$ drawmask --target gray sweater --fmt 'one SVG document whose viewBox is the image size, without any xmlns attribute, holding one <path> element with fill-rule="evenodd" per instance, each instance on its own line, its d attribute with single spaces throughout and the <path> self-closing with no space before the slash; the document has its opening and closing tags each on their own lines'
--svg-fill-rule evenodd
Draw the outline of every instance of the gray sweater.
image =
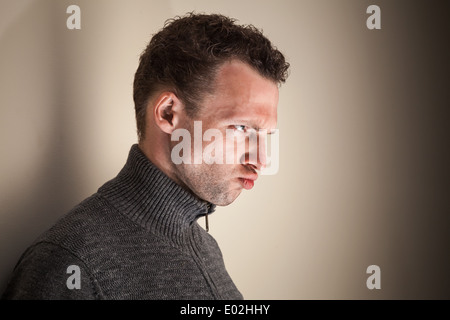
<svg viewBox="0 0 450 320">
<path fill-rule="evenodd" d="M 25 251 L 15 268 L 12 277 L 2 298 L 7 299 L 243 299 L 226 271 L 221 252 L 215 240 L 196 223 L 198 218 L 214 211 L 214 205 L 201 200 L 185 190 L 170 179 L 147 159 L 137 145 L 132 145 L 126 164 L 117 177 L 104 184 L 97 192 L 77 206 L 40 237 Z"/>
</svg>

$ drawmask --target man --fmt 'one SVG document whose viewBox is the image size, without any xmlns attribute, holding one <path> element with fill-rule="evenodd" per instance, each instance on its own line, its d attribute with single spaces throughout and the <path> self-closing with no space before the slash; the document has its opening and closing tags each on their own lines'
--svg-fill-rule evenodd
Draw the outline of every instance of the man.
<svg viewBox="0 0 450 320">
<path fill-rule="evenodd" d="M 277 120 L 278 85 L 285 81 L 289 65 L 279 51 L 254 26 L 238 26 L 232 19 L 219 15 L 190 14 L 169 21 L 161 31 L 155 35 L 141 56 L 134 83 L 134 95 L 139 143 L 131 148 L 127 162 L 117 177 L 104 184 L 96 193 L 78 205 L 27 249 L 16 266 L 11 280 L 3 297 L 7 299 L 242 299 L 241 295 L 226 271 L 221 253 L 214 239 L 197 224 L 197 219 L 213 212 L 216 205 L 224 206 L 233 202 L 243 189 L 251 189 L 260 171 L 265 165 L 264 150 L 260 150 L 267 133 L 275 129 Z M 207 131 L 215 133 L 213 138 L 205 139 Z M 251 137 L 259 143 L 250 144 Z"/>
</svg>

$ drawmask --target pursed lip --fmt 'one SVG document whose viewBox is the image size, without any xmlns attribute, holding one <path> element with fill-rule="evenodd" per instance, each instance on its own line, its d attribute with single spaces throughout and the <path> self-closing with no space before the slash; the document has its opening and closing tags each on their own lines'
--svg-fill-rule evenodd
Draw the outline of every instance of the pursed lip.
<svg viewBox="0 0 450 320">
<path fill-rule="evenodd" d="M 249 167 L 245 167 L 239 174 L 238 179 L 239 180 L 241 185 L 244 189 L 249 190 L 253 188 L 254 184 L 258 177 L 258 172 L 253 168 Z"/>
<path fill-rule="evenodd" d="M 247 190 L 253 189 L 254 184 L 255 179 L 256 181 L 257 175 L 248 175 L 246 176 L 238 179 L 242 182 L 241 183 L 242 187 Z"/>
<path fill-rule="evenodd" d="M 258 174 L 256 173 L 252 173 L 254 174 L 248 174 L 244 176 L 239 177 L 242 179 L 246 179 L 249 180 L 256 181 L 258 177 Z"/>
</svg>

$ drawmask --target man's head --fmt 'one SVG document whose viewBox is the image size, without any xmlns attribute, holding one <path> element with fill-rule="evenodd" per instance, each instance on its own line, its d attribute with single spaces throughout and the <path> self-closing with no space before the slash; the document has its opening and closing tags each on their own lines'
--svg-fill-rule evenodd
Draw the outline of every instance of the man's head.
<svg viewBox="0 0 450 320">
<path fill-rule="evenodd" d="M 259 140 L 266 138 L 258 133 L 258 129 L 275 130 L 278 99 L 278 86 L 286 80 L 289 66 L 284 57 L 259 30 L 252 26 L 239 26 L 231 19 L 221 15 L 189 15 L 168 21 L 163 29 L 155 35 L 141 56 L 134 83 L 134 98 L 140 147 L 149 158 L 171 178 L 201 198 L 218 205 L 227 205 L 237 197 L 243 188 L 251 188 L 260 168 L 265 165 L 263 157 L 251 157 L 252 153 L 262 154 L 248 144 L 251 134 Z M 191 145 L 192 162 L 175 164 L 171 156 L 176 144 L 170 137 L 180 128 L 191 134 Z M 220 150 L 229 155 L 233 150 L 235 162 L 209 163 L 194 161 L 196 147 L 203 156 L 205 151 Z M 211 129 L 223 134 L 205 139 L 204 133 Z M 201 144 L 194 142 L 194 135 L 200 131 Z M 201 129 L 194 125 L 194 121 L 201 121 Z M 247 139 L 246 147 L 240 149 L 238 144 L 244 144 Z"/>
</svg>

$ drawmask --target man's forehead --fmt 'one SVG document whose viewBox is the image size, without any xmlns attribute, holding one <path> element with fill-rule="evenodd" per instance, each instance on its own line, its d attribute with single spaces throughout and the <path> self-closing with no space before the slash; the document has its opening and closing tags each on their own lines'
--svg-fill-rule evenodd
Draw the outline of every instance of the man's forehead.
<svg viewBox="0 0 450 320">
<path fill-rule="evenodd" d="M 209 120 L 213 122 L 229 122 L 229 124 L 244 124 L 254 128 L 274 129 L 276 125 L 277 115 L 278 93 L 278 86 L 271 81 L 263 77 L 245 63 L 237 61 L 225 63 L 218 73 L 214 92 L 206 96 L 203 101 L 201 111 L 199 116 L 205 120 Z"/>
</svg>

